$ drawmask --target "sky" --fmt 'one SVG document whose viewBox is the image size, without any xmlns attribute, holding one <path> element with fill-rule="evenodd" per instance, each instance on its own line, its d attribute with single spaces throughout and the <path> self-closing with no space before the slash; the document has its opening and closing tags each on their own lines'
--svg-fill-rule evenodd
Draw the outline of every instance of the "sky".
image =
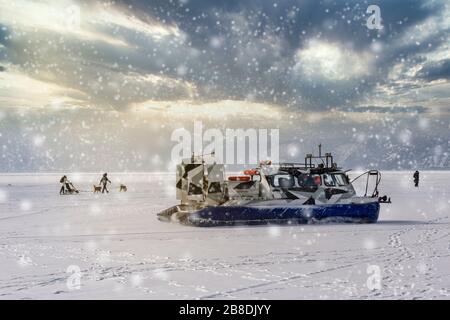
<svg viewBox="0 0 450 320">
<path fill-rule="evenodd" d="M 450 2 L 443 0 L 332 1 L 327 0 L 245 1 L 166 0 L 144 1 L 0 1 L 0 172 L 36 171 L 172 171 L 171 150 L 175 144 L 171 139 L 172 131 L 181 128 L 192 131 L 194 120 L 202 121 L 205 128 L 253 128 L 280 129 L 280 159 L 284 161 L 300 161 L 320 143 L 346 167 L 392 169 L 450 169 L 450 52 L 449 48 Z M 370 4 L 380 7 L 381 28 L 369 29 L 366 22 L 373 12 L 366 12 Z"/>
</svg>

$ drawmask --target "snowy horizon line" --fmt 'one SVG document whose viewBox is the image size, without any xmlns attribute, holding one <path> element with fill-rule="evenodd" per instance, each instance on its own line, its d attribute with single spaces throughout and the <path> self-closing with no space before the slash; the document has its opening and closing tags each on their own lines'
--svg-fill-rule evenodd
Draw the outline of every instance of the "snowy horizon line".
<svg viewBox="0 0 450 320">
<path fill-rule="evenodd" d="M 1 172 L 0 170 L 0 176 L 9 175 L 50 175 L 71 174 L 96 175 L 103 174 L 105 171 L 97 172 L 70 171 L 47 172 L 49 171 L 36 171 L 32 172 L 26 171 L 19 171 Z M 120 174 L 124 175 L 129 174 L 129 175 L 140 174 L 150 174 L 154 175 L 161 174 L 174 174 L 177 172 L 175 171 L 129 171 L 131 172 L 123 171 L 112 171 L 108 172 L 108 175 L 113 175 Z M 392 169 L 379 169 L 379 171 L 384 172 L 408 172 L 415 171 L 415 169 L 404 169 L 400 170 Z M 420 169 L 416 169 L 420 171 L 431 172 L 441 172 L 450 171 L 450 168 L 432 169 Z M 371 169 L 360 169 L 356 170 L 351 170 L 347 172 L 354 172 L 358 173 L 363 172 L 370 170 Z M 227 173 L 233 174 L 242 172 L 242 170 L 231 170 Z"/>
</svg>

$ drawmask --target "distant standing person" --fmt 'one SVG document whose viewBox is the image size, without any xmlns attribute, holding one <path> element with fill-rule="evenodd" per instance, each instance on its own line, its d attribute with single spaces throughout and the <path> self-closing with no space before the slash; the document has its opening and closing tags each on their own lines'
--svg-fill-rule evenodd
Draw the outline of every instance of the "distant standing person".
<svg viewBox="0 0 450 320">
<path fill-rule="evenodd" d="M 62 185 L 60 191 L 60 195 L 65 194 L 66 183 L 68 182 L 67 176 L 65 174 L 62 178 L 61 176 L 60 182 Z"/>
<path fill-rule="evenodd" d="M 413 176 L 415 187 L 418 187 L 419 185 L 419 171 L 416 170 L 414 174 L 413 175 Z"/>
<path fill-rule="evenodd" d="M 102 186 L 102 193 L 104 193 L 106 191 L 108 194 L 109 192 L 107 188 L 107 184 L 108 182 L 110 183 L 112 182 L 108 179 L 107 174 L 108 173 L 104 173 L 100 181 L 100 185 Z"/>
</svg>

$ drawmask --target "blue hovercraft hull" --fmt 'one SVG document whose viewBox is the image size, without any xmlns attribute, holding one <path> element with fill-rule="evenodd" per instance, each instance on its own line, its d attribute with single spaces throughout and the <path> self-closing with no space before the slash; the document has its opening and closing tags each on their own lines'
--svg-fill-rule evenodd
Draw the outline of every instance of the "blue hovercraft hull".
<svg viewBox="0 0 450 320">
<path fill-rule="evenodd" d="M 213 206 L 207 207 L 190 214 L 187 219 L 189 223 L 198 226 L 217 226 L 266 224 L 271 223 L 275 224 L 298 223 L 300 224 L 314 221 L 347 222 L 360 223 L 373 223 L 377 222 L 380 206 L 378 202 L 368 202 L 370 203 L 353 204 L 304 205 L 293 207 L 279 206 Z"/>
</svg>

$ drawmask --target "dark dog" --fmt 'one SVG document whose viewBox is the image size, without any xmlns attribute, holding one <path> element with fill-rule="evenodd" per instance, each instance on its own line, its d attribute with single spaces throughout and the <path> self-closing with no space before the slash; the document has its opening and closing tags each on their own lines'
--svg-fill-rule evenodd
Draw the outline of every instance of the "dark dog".
<svg viewBox="0 0 450 320">
<path fill-rule="evenodd" d="M 127 186 L 122 184 L 120 186 L 120 192 L 123 192 L 121 191 L 126 192 L 127 192 Z"/>
</svg>

